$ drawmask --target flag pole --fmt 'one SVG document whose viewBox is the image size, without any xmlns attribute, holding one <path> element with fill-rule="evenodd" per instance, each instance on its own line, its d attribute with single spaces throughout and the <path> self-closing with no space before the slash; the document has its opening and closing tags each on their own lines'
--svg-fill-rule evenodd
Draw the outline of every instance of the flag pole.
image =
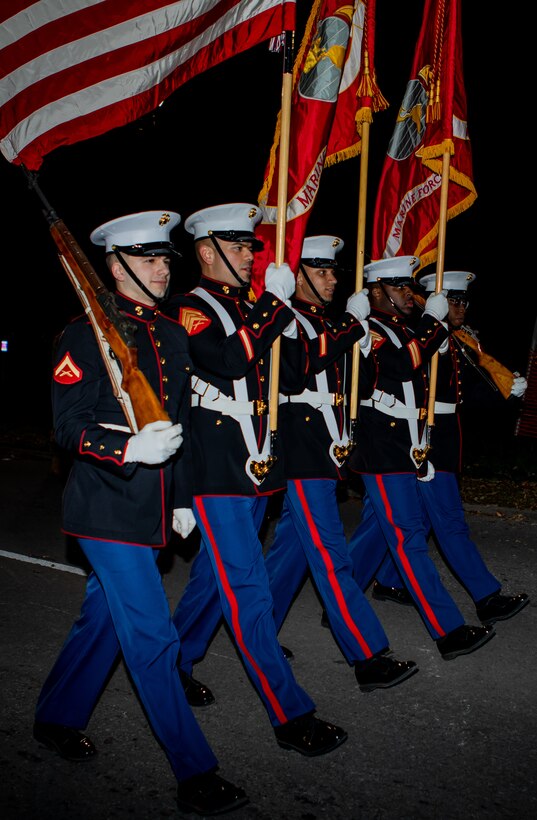
<svg viewBox="0 0 537 820">
<path fill-rule="evenodd" d="M 364 1 L 363 35 L 361 52 L 359 81 L 357 93 L 361 103 L 355 118 L 360 136 L 360 172 L 358 206 L 355 292 L 360 292 L 364 288 L 365 238 L 370 131 L 373 112 L 387 108 L 388 104 L 377 85 L 374 66 L 375 12 L 375 0 L 368 0 L 367 5 Z M 357 341 L 353 346 L 351 373 L 351 387 L 349 420 L 351 445 L 356 445 L 356 432 L 358 412 L 358 392 L 360 345 Z"/>
<path fill-rule="evenodd" d="M 442 164 L 442 178 L 440 200 L 439 231 L 438 232 L 438 249 L 436 275 L 435 292 L 438 293 L 442 290 L 445 261 L 445 254 L 447 219 L 450 161 L 450 145 L 448 140 L 444 148 Z M 431 428 L 434 424 L 434 411 L 436 395 L 436 391 L 438 367 L 438 352 L 436 352 L 431 359 L 429 390 L 428 417 L 428 424 Z"/>
<path fill-rule="evenodd" d="M 282 97 L 280 127 L 280 149 L 279 156 L 275 262 L 277 268 L 285 262 L 285 247 L 287 212 L 288 176 L 291 111 L 292 90 L 293 82 L 293 50 L 294 32 L 286 30 L 284 40 L 283 68 L 282 81 Z M 269 411 L 270 430 L 273 439 L 277 432 L 279 399 L 279 380 L 281 336 L 273 342 L 272 348 Z"/>
<path fill-rule="evenodd" d="M 357 240 L 356 272 L 355 287 L 356 292 L 362 290 L 363 282 L 366 214 L 368 167 L 369 141 L 370 121 L 364 120 L 361 127 L 361 140 L 360 173 L 358 207 Z M 360 347 L 358 341 L 353 346 L 351 377 L 350 416 L 350 424 L 351 442 L 355 444 L 355 430 L 357 422 L 358 408 L 358 392 Z"/>
</svg>

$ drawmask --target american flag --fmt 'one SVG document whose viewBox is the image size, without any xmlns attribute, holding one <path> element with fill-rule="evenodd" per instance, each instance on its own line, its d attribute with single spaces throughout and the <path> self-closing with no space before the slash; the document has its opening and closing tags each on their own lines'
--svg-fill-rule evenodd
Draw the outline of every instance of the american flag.
<svg viewBox="0 0 537 820">
<path fill-rule="evenodd" d="M 9 163 L 24 164 L 29 170 L 38 170 L 45 156 L 55 148 L 90 138 L 137 119 L 155 109 L 177 88 L 196 75 L 239 53 L 295 27 L 295 0 L 183 0 L 171 3 L 155 0 L 3 0 L 0 9 L 0 150 Z"/>
</svg>

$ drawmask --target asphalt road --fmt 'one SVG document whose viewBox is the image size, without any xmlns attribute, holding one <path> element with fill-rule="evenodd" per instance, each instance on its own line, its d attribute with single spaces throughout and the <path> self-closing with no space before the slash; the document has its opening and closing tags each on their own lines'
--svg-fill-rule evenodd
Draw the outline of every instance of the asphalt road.
<svg viewBox="0 0 537 820">
<path fill-rule="evenodd" d="M 226 630 L 221 628 L 195 675 L 214 689 L 216 704 L 195 712 L 221 763 L 221 774 L 246 788 L 251 803 L 230 815 L 240 820 L 475 820 L 493 820 L 537 816 L 537 574 L 536 551 L 537 513 L 477 506 L 466 508 L 471 531 L 489 566 L 510 592 L 528 591 L 533 601 L 514 619 L 497 625 L 497 636 L 477 653 L 448 662 L 442 659 L 414 609 L 373 601 L 398 657 L 416 659 L 421 671 L 407 682 L 391 690 L 361 693 L 329 630 L 320 627 L 321 606 L 309 581 L 302 589 L 279 636 L 294 651 L 294 674 L 316 701 L 319 715 L 346 728 L 349 741 L 329 755 L 311 759 L 278 748 L 265 712 L 246 675 Z M 144 820 L 180 816 L 174 802 L 175 782 L 164 755 L 153 737 L 121 663 L 115 671 L 87 729 L 100 752 L 93 761 L 82 764 L 66 762 L 39 746 L 31 736 L 33 713 L 39 689 L 79 609 L 86 579 L 77 551 L 58 531 L 62 481 L 50 471 L 50 458 L 7 456 L 0 460 L 0 695 L 0 810 L 5 820 Z M 187 580 L 195 540 L 178 550 L 178 543 L 163 558 L 163 578 L 173 608 Z M 470 623 L 477 623 L 470 598 L 438 561 L 445 582 Z M 359 519 L 360 501 L 352 498 L 340 503 L 348 533 Z M 266 545 L 270 540 L 274 521 L 267 530 Z"/>
</svg>

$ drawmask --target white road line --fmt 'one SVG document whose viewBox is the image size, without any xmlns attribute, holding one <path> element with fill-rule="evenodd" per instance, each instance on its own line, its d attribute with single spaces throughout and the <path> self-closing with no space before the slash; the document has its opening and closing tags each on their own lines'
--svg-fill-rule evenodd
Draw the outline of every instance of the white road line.
<svg viewBox="0 0 537 820">
<path fill-rule="evenodd" d="M 47 567 L 57 570 L 79 575 L 85 576 L 88 574 L 82 569 L 74 566 L 62 564 L 28 556 L 21 554 L 0 550 L 0 557 L 2 557 Z"/>
</svg>

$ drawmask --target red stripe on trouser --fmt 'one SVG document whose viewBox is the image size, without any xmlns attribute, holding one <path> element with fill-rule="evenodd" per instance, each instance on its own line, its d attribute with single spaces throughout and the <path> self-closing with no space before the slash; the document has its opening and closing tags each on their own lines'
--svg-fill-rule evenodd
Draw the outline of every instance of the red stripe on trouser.
<svg viewBox="0 0 537 820">
<path fill-rule="evenodd" d="M 280 723 L 286 723 L 288 719 L 269 683 L 265 675 L 254 660 L 245 645 L 239 621 L 239 608 L 237 600 L 229 581 L 211 528 L 204 508 L 202 499 L 195 497 L 194 502 L 212 547 L 219 576 L 224 592 L 230 606 L 233 632 L 238 645 L 244 655 L 248 660 L 258 676 L 264 693 L 269 701 Z"/>
<path fill-rule="evenodd" d="M 323 544 L 322 540 L 313 518 L 304 490 L 302 482 L 297 480 L 293 480 L 296 489 L 297 495 L 300 501 L 313 543 L 319 552 L 327 569 L 327 577 L 347 627 L 356 639 L 365 654 L 368 658 L 372 656 L 372 652 L 349 612 L 346 601 L 336 576 L 331 556 Z"/>
<path fill-rule="evenodd" d="M 446 634 L 439 624 L 436 617 L 429 604 L 415 576 L 408 558 L 404 550 L 404 536 L 400 528 L 395 525 L 393 518 L 393 513 L 381 475 L 377 475 L 375 478 L 385 508 L 387 521 L 392 525 L 396 537 L 397 545 L 396 549 L 406 575 L 423 608 L 425 615 L 435 630 L 442 636 Z"/>
</svg>

